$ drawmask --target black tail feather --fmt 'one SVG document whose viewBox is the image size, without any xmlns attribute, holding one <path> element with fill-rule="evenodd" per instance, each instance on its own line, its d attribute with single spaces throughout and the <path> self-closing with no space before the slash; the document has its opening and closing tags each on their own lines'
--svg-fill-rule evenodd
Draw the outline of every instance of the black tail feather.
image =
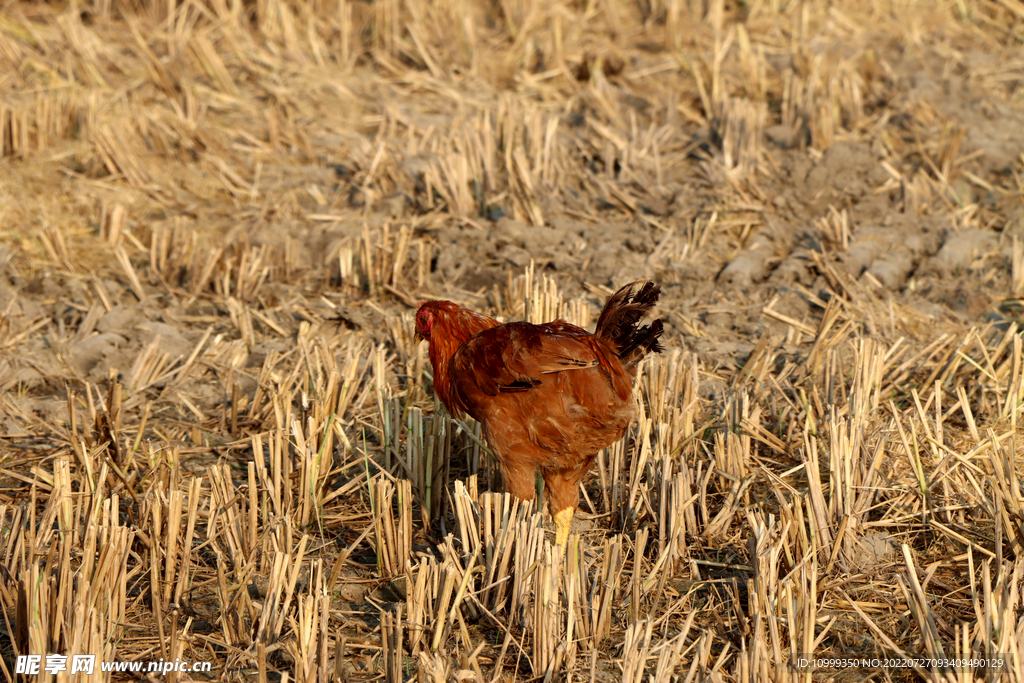
<svg viewBox="0 0 1024 683">
<path fill-rule="evenodd" d="M 639 327 L 639 322 L 656 306 L 660 293 L 660 288 L 652 281 L 641 280 L 626 285 L 608 299 L 597 324 L 595 335 L 614 344 L 618 349 L 618 356 L 627 368 L 633 368 L 650 352 L 662 352 L 662 347 L 658 340 L 664 331 L 661 320 L 654 320 L 649 326 Z"/>
</svg>

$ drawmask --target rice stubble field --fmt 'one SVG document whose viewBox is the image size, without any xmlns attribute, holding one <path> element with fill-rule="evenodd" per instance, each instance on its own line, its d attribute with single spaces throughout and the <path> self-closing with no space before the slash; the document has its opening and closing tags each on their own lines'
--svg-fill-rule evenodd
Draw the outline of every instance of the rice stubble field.
<svg viewBox="0 0 1024 683">
<path fill-rule="evenodd" d="M 1024 395 L 1024 4 L 1017 0 L 729 0 L 437 0 L 221 0 L 169 2 L 98 0 L 68 4 L 9 1 L 0 6 L 0 522 L 0 670 L 12 681 L 21 655 L 95 655 L 98 660 L 210 662 L 211 672 L 167 672 L 164 679 L 290 681 L 1024 681 L 1024 501 L 1016 440 Z M 666 352 L 645 362 L 636 382 L 637 418 L 624 441 L 604 451 L 585 483 L 568 548 L 553 548 L 550 516 L 507 496 L 478 424 L 451 416 L 435 401 L 429 361 L 413 325 L 417 301 L 441 297 L 506 320 L 567 320 L 591 329 L 608 294 L 638 277 L 661 285 Z M 927 659 L 1003 658 L 1003 667 L 954 672 Z M 809 669 L 792 661 L 808 656 L 901 663 Z M 32 680 L 85 680 L 84 674 L 42 671 Z M 153 674 L 94 674 L 119 681 Z"/>
</svg>

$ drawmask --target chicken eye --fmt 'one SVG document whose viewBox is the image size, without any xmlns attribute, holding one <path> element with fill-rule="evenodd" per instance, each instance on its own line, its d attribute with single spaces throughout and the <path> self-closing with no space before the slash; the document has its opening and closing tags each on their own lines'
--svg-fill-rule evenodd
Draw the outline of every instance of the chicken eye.
<svg viewBox="0 0 1024 683">
<path fill-rule="evenodd" d="M 428 311 L 422 311 L 417 314 L 416 322 L 417 321 L 416 327 L 418 332 L 426 338 L 429 334 L 432 325 L 432 317 Z"/>
</svg>

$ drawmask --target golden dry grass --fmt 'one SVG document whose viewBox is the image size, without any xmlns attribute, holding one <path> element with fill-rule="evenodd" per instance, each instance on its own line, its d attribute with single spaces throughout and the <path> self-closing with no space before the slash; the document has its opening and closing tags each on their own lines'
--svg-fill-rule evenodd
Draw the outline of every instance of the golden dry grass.
<svg viewBox="0 0 1024 683">
<path fill-rule="evenodd" d="M 167 680 L 573 681 L 1024 680 L 1024 505 L 1017 438 L 1024 392 L 1024 354 L 1017 321 L 1024 284 L 1020 94 L 1024 6 L 1019 0 L 797 2 L 452 0 L 131 2 L 99 0 L 68 5 L 9 2 L 0 7 L 0 483 L 0 669 L 12 680 L 17 654 L 92 654 L 107 660 L 212 662 L 212 673 L 167 673 Z M 613 286 L 644 275 L 665 285 L 666 354 L 646 363 L 637 382 L 638 419 L 625 441 L 604 452 L 585 488 L 582 528 L 561 556 L 535 507 L 505 497 L 477 424 L 454 420 L 434 403 L 426 352 L 413 335 L 412 308 L 420 298 L 440 296 L 510 319 L 590 321 Z M 797 654 L 869 657 L 1007 657 L 1003 670 L 957 673 L 927 665 L 799 671 L 789 664 Z"/>
</svg>

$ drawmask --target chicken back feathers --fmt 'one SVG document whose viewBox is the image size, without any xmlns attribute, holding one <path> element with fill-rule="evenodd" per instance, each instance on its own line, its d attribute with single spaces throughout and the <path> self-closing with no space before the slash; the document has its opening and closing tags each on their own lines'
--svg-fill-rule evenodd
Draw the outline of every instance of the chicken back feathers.
<svg viewBox="0 0 1024 683">
<path fill-rule="evenodd" d="M 648 352 L 660 352 L 661 320 L 640 328 L 641 319 L 656 305 L 660 289 L 651 281 L 637 281 L 622 288 L 606 301 L 594 334 L 561 320 L 539 325 L 523 322 L 501 323 L 447 301 L 422 302 L 417 313 L 417 331 L 429 342 L 436 394 L 454 416 L 464 412 L 480 422 L 501 469 L 507 491 L 522 499 L 533 499 L 535 474 L 539 470 L 544 477 L 552 513 L 578 504 L 578 483 L 588 471 L 597 453 L 623 436 L 633 416 L 632 385 L 638 364 Z"/>
</svg>

